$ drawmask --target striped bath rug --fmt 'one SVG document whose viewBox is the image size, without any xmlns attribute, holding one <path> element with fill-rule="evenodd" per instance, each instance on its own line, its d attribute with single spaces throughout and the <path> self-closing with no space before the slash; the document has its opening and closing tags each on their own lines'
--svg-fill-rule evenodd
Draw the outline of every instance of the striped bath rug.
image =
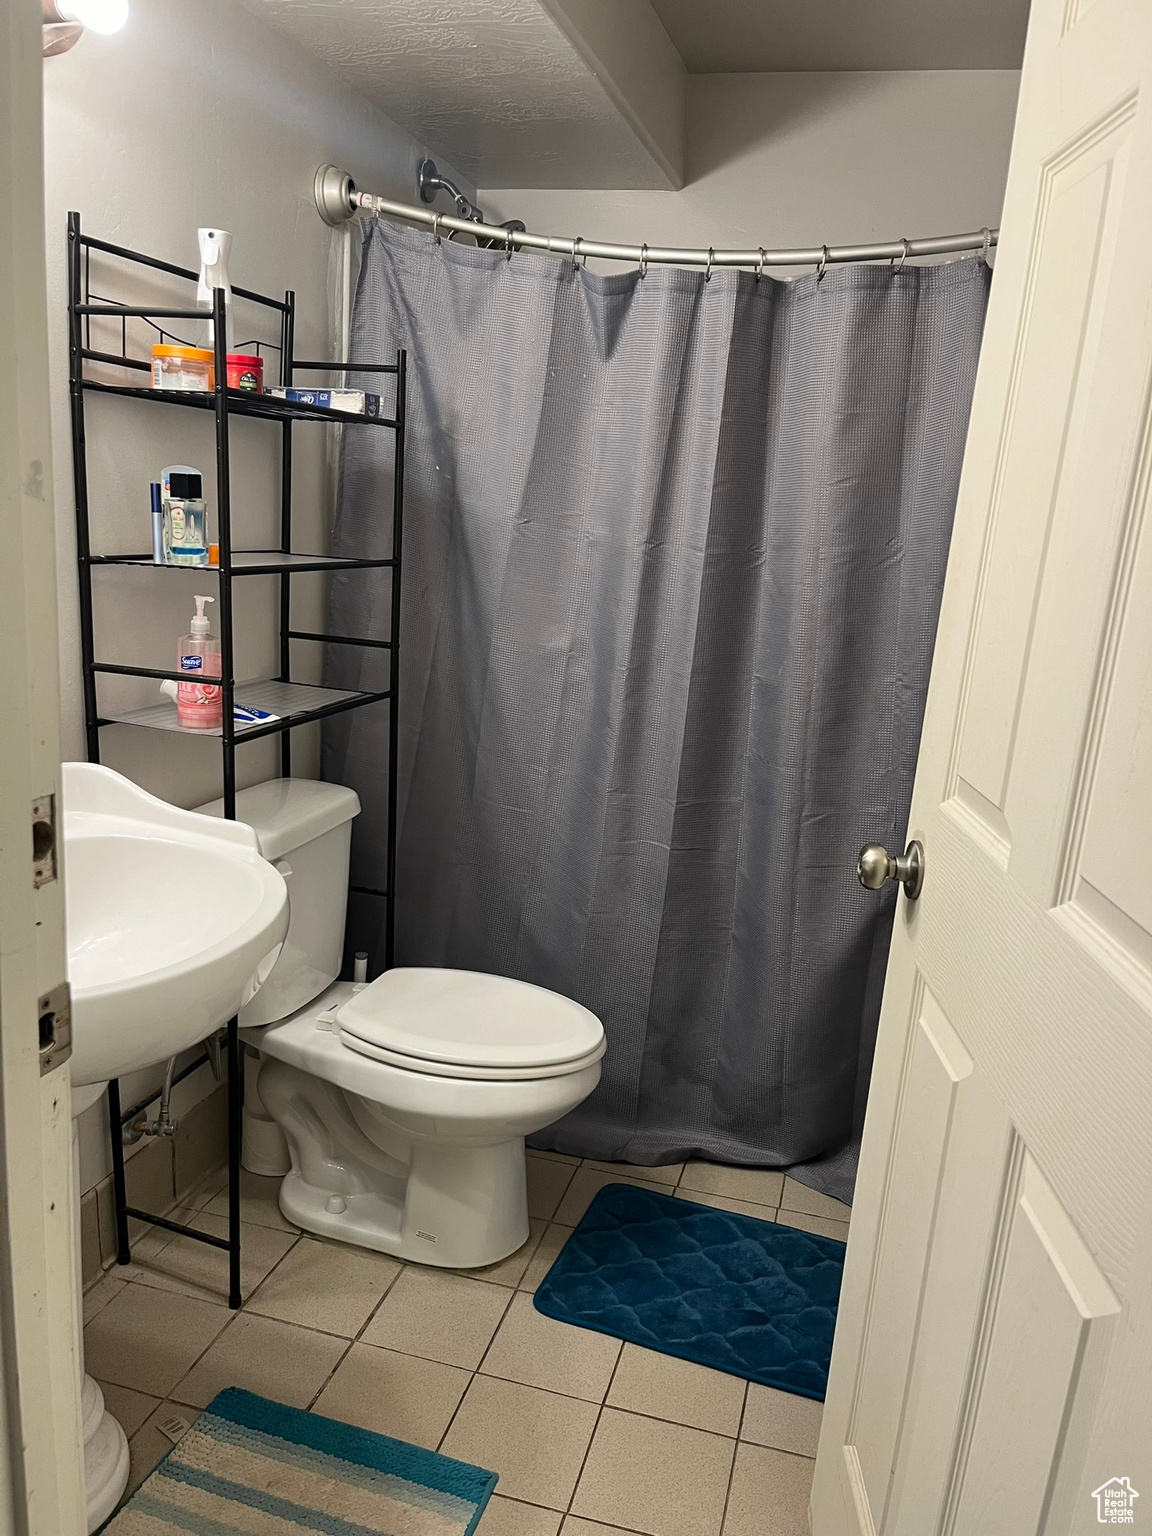
<svg viewBox="0 0 1152 1536">
<path fill-rule="evenodd" d="M 497 1481 L 496 1474 L 387 1437 L 230 1388 L 220 1393 L 103 1530 L 107 1536 L 292 1536 L 299 1531 L 334 1536 L 471 1536 Z"/>
</svg>

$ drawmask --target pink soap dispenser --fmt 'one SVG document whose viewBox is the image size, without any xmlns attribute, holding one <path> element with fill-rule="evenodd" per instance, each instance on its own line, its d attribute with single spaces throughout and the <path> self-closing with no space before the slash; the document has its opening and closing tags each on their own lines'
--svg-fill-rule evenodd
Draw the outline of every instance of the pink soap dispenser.
<svg viewBox="0 0 1152 1536">
<path fill-rule="evenodd" d="M 204 612 L 204 603 L 216 601 L 212 596 L 195 596 L 197 611 L 191 622 L 191 633 L 180 639 L 177 660 L 178 670 L 189 677 L 176 685 L 177 724 L 185 728 L 206 730 L 220 727 L 222 720 L 222 691 L 220 686 L 208 683 L 205 679 L 221 677 L 221 657 L 219 641 L 210 634 L 209 620 Z"/>
</svg>

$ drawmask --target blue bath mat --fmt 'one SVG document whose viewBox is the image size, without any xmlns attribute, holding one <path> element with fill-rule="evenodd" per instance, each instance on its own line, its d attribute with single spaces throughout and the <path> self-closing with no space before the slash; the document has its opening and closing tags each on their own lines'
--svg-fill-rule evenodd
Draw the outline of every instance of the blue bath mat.
<svg viewBox="0 0 1152 1536">
<path fill-rule="evenodd" d="M 193 1532 L 221 1536 L 267 1530 L 359 1536 L 403 1530 L 406 1536 L 469 1536 L 475 1529 L 497 1479 L 493 1473 L 390 1438 L 230 1388 L 220 1393 L 105 1528 L 106 1536 L 185 1536 Z"/>
<path fill-rule="evenodd" d="M 845 1250 L 843 1242 L 629 1185 L 615 1184 L 602 1187 L 535 1293 L 535 1307 L 545 1315 L 770 1386 L 820 1400 L 824 1398 Z"/>
</svg>

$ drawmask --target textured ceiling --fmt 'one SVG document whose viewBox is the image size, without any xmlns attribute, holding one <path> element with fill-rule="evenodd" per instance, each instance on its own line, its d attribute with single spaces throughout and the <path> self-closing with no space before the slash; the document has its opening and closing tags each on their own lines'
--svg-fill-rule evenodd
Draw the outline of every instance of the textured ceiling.
<svg viewBox="0 0 1152 1536">
<path fill-rule="evenodd" d="M 352 87 L 475 182 L 490 186 L 547 185 L 558 187 L 656 187 L 668 184 L 622 119 L 592 70 L 536 0 L 257 0 L 243 0 L 247 8 L 331 64 Z"/>
<path fill-rule="evenodd" d="M 732 73 L 766 71 L 906 70 L 917 69 L 1017 69 L 1021 66 L 1029 0 L 651 0 L 690 73 Z"/>
</svg>

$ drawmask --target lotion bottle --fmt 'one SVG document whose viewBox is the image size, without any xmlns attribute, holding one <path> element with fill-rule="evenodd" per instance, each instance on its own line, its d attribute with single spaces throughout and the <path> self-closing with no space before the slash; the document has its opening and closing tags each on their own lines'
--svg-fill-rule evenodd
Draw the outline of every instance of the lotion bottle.
<svg viewBox="0 0 1152 1536">
<path fill-rule="evenodd" d="M 195 596 L 197 611 L 191 622 L 191 632 L 179 641 L 177 669 L 188 678 L 179 682 L 176 689 L 177 723 L 184 728 L 205 730 L 219 728 L 222 721 L 222 690 L 218 682 L 210 683 L 208 679 L 221 679 L 221 656 L 219 640 L 211 635 L 209 621 L 204 612 L 204 603 L 216 601 L 211 596 Z"/>
</svg>

